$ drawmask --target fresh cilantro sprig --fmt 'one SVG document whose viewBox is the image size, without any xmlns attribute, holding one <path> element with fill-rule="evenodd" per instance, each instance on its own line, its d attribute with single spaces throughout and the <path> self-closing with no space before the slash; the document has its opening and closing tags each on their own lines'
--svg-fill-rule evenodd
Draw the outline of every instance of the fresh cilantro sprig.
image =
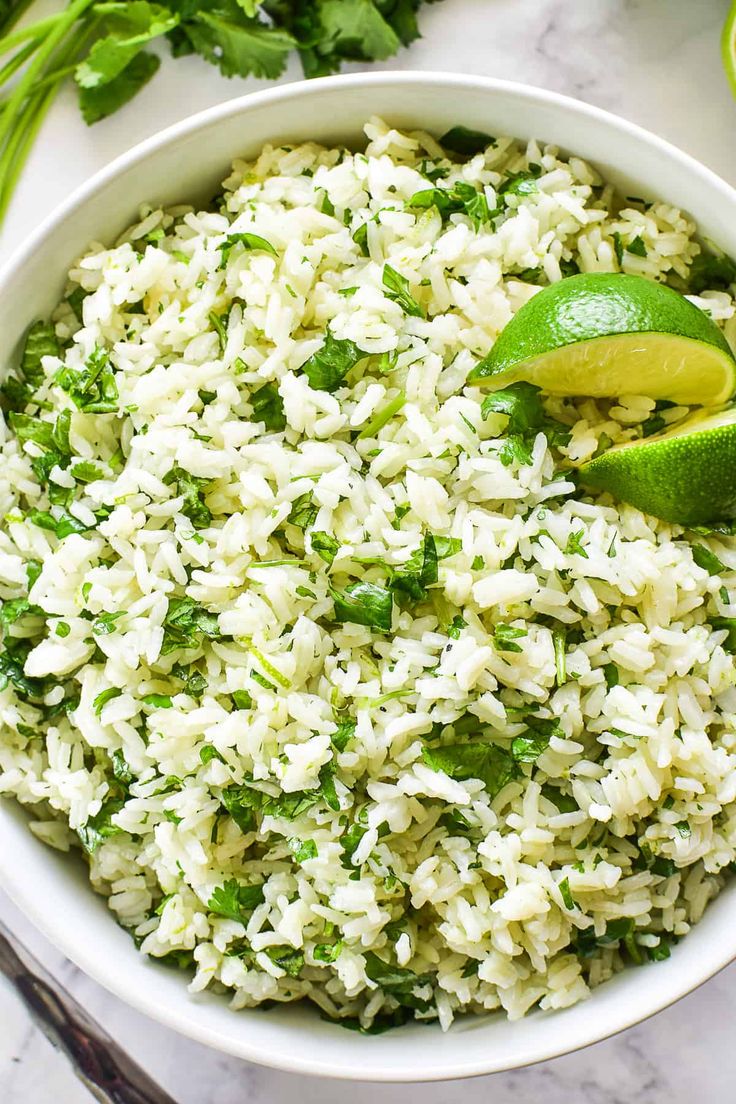
<svg viewBox="0 0 736 1104">
<path fill-rule="evenodd" d="M 0 219 L 4 216 L 15 186 L 45 116 L 62 85 L 69 80 L 75 81 L 82 118 L 91 125 L 121 109 L 157 74 L 166 45 L 174 58 L 195 54 L 219 68 L 224 77 L 278 78 L 282 75 L 293 52 L 298 52 L 305 76 L 316 77 L 339 71 L 344 61 L 383 61 L 420 36 L 416 15 L 427 0 L 207 0 L 198 6 L 186 0 L 102 0 L 71 0 L 62 10 L 16 30 L 16 23 L 29 7 L 29 0 L 10 0 L 0 6 L 0 83 L 7 86 L 0 123 Z"/>
</svg>

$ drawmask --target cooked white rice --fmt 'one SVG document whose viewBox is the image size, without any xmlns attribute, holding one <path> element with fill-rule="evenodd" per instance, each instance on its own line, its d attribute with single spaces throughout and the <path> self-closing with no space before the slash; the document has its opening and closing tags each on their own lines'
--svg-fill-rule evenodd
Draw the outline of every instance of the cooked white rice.
<svg viewBox="0 0 736 1104">
<path fill-rule="evenodd" d="M 635 272 L 684 286 L 697 246 L 692 221 L 668 204 L 622 200 L 587 164 L 547 147 L 501 139 L 463 162 L 425 134 L 404 134 L 372 119 L 364 154 L 316 146 L 265 148 L 255 163 L 236 162 L 216 210 L 151 210 L 111 249 L 95 243 L 70 274 L 69 296 L 54 315 L 60 355 L 46 355 L 32 396 L 14 376 L 5 398 L 45 426 L 16 417 L 2 427 L 0 590 L 5 635 L 0 700 L 0 790 L 33 807 L 33 831 L 52 847 L 87 850 L 92 884 L 147 955 L 191 967 L 191 989 L 227 989 L 234 1008 L 308 997 L 329 1016 L 377 1026 L 415 1015 L 449 1024 L 458 1012 L 502 1009 L 510 1016 L 571 1005 L 624 965 L 663 958 L 717 894 L 736 849 L 736 694 L 728 628 L 713 628 L 714 617 L 736 617 L 736 554 L 727 538 L 695 536 L 622 505 L 578 492 L 568 463 L 591 456 L 601 440 L 637 436 L 644 421 L 680 416 L 636 395 L 611 404 L 544 400 L 557 448 L 540 432 L 509 440 L 506 415 L 481 416 L 482 393 L 463 380 L 516 310 L 543 285 L 574 269 Z M 407 203 L 434 182 L 471 184 L 499 214 L 489 223 Z M 324 345 L 327 329 L 352 368 L 332 392 L 311 386 L 302 366 Z M 339 621 L 345 588 L 368 583 L 383 627 Z M 731 294 L 713 290 L 693 299 L 729 330 L 735 325 Z M 386 263 L 407 281 L 392 298 L 384 281 Z M 69 441 L 57 415 L 70 411 Z M 365 589 L 352 602 L 365 613 Z"/>
</svg>

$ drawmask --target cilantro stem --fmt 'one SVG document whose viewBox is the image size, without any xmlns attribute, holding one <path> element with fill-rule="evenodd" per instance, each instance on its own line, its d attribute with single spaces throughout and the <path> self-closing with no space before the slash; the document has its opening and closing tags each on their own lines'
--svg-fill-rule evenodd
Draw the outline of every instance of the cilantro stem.
<svg viewBox="0 0 736 1104">
<path fill-rule="evenodd" d="M 16 179 L 18 174 L 13 158 L 19 148 L 24 149 L 26 157 L 30 146 L 14 133 L 14 127 L 24 119 L 28 99 L 34 102 L 33 92 L 37 80 L 42 74 L 45 66 L 54 53 L 64 37 L 94 0 L 73 0 L 69 7 L 60 14 L 18 80 L 7 101 L 0 123 L 0 147 L 2 151 L 0 158 L 0 214 L 6 210 L 12 193 L 12 181 Z M 36 107 L 45 113 L 49 105 L 45 97 Z M 34 136 L 38 128 L 32 121 L 25 119 L 26 125 L 30 127 Z"/>
<path fill-rule="evenodd" d="M 397 413 L 402 409 L 406 402 L 406 395 L 402 390 L 400 393 L 378 410 L 374 416 L 363 428 L 358 435 L 358 439 L 363 439 L 372 437 Z"/>
<path fill-rule="evenodd" d="M 55 26 L 63 17 L 65 13 L 62 11 L 56 14 L 40 20 L 30 26 L 6 35 L 0 39 L 0 54 L 5 54 L 18 45 L 30 39 L 41 39 L 49 29 Z"/>
<path fill-rule="evenodd" d="M 556 679 L 558 687 L 563 685 L 567 681 L 566 658 L 566 635 L 564 630 L 557 630 L 553 632 L 553 637 L 556 671 Z"/>
<path fill-rule="evenodd" d="M 4 184 L 0 193 L 0 223 L 4 217 L 11 199 L 15 185 L 29 155 L 35 138 L 56 95 L 58 85 L 58 81 L 46 91 L 45 95 L 37 96 L 30 100 L 27 111 L 29 116 L 28 125 L 19 126 L 8 143 L 0 161 L 0 167 L 9 153 L 8 171 L 4 178 Z M 25 114 L 21 118 L 21 123 L 25 122 Z"/>
<path fill-rule="evenodd" d="M 26 11 L 31 5 L 34 0 L 19 0 L 6 14 L 4 18 L 0 19 L 0 31 L 4 32 L 16 25 Z"/>
<path fill-rule="evenodd" d="M 33 42 L 29 42 L 10 59 L 0 70 L 0 85 L 6 83 L 17 70 L 38 47 L 38 43 Z"/>
<path fill-rule="evenodd" d="M 65 75 L 66 64 L 88 38 L 88 32 L 83 35 L 73 35 L 62 45 L 63 38 L 94 0 L 77 0 L 57 16 L 44 43 L 38 47 L 32 60 L 23 72 L 3 108 L 0 122 L 0 222 L 8 209 L 14 187 L 48 110 Z M 44 64 L 53 60 L 54 54 L 63 67 L 44 74 Z M 45 92 L 47 78 L 52 82 Z"/>
</svg>

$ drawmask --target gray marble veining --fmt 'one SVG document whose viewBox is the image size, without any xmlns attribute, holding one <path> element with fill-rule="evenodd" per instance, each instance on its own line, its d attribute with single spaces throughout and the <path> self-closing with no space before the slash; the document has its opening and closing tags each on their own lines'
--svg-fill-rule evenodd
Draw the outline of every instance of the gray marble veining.
<svg viewBox="0 0 736 1104">
<path fill-rule="evenodd" d="M 623 115 L 672 140 L 736 184 L 736 109 L 720 67 L 719 36 L 729 0 L 445 0 L 423 13 L 424 39 L 386 67 L 474 72 L 528 82 L 573 95 Z M 580 1053 L 528 1069 L 471 1081 L 425 1086 L 350 1086 L 353 1104 L 578 1104 L 725 1104 L 733 1100 L 736 1077 L 736 965 L 675 1006 L 634 1029 Z M 189 113 L 259 86 L 257 81 L 225 81 L 195 58 L 165 65 L 141 97 L 114 118 L 88 131 L 80 121 L 72 94 L 63 95 L 49 117 L 0 241 L 3 258 L 77 184 L 134 142 Z M 184 1104 L 342 1104 L 347 1089 L 342 1083 L 301 1078 L 244 1064 L 182 1039 L 133 1012 L 84 977 L 39 938 L 7 900 L 0 895 L 0 914 L 105 1026 Z M 12 992 L 0 982 L 0 1104 L 88 1104 L 89 1099 L 64 1062 L 33 1028 Z M 287 78 L 300 75 L 294 63 Z"/>
</svg>

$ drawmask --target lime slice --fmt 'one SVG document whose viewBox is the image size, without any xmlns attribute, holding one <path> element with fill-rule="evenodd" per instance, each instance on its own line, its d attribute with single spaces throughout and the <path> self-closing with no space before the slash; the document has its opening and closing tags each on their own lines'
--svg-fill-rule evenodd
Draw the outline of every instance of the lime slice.
<svg viewBox="0 0 736 1104">
<path fill-rule="evenodd" d="M 531 382 L 550 394 L 621 398 L 625 395 L 637 394 L 684 404 L 721 405 L 736 391 L 736 360 L 718 326 L 702 311 L 674 290 L 640 276 L 626 274 L 592 273 L 573 276 L 541 290 L 519 310 L 501 333 L 488 356 L 469 373 L 468 382 L 500 387 L 519 380 Z"/>
<path fill-rule="evenodd" d="M 736 3 L 733 3 L 725 22 L 721 38 L 721 48 L 723 64 L 734 96 L 736 96 Z"/>
<path fill-rule="evenodd" d="M 696 525 L 729 520 L 736 516 L 736 406 L 715 413 L 699 412 L 688 417 L 668 432 L 611 448 L 580 468 L 581 481 L 587 486 L 604 490 L 654 516 L 685 525 Z"/>
</svg>

